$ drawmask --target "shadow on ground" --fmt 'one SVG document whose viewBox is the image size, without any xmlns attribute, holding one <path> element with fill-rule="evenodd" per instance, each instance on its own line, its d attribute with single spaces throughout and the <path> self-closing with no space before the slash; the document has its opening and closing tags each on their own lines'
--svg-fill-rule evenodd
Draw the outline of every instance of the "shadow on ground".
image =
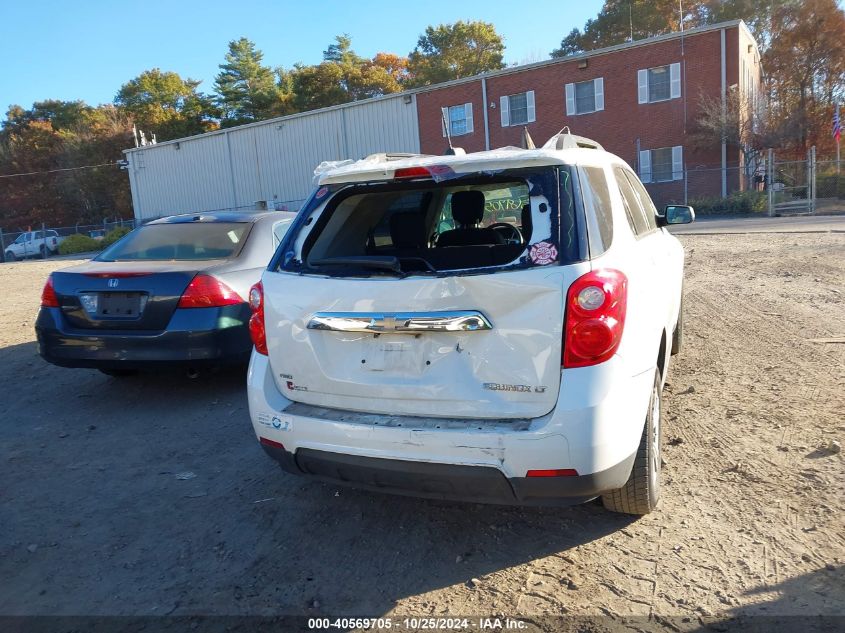
<svg viewBox="0 0 845 633">
<path fill-rule="evenodd" d="M 746 633 L 769 633 L 773 631 L 816 633 L 845 630 L 845 567 L 830 564 L 810 572 L 779 583 L 753 589 L 744 594 L 746 599 L 772 595 L 770 599 L 735 608 L 725 614 L 706 618 L 692 630 L 696 633 L 712 633 L 726 631 L 742 631 Z M 667 618 L 678 630 L 688 631 L 681 618 Z M 831 609 L 833 603 L 836 607 Z"/>
<path fill-rule="evenodd" d="M 243 369 L 216 373 L 191 380 L 180 374 L 146 374 L 126 379 L 109 378 L 92 370 L 72 370 L 49 366 L 37 357 L 34 342 L 0 350 L 0 383 L 16 386 L 0 405 L 0 523 L 0 577 L 17 579 L 0 589 L 0 614 L 382 614 L 393 607 L 397 599 L 460 583 L 597 539 L 630 523 L 630 518 L 606 513 L 596 504 L 564 509 L 528 509 L 446 503 L 366 493 L 337 488 L 282 473 L 259 449 L 248 419 Z"/>
</svg>

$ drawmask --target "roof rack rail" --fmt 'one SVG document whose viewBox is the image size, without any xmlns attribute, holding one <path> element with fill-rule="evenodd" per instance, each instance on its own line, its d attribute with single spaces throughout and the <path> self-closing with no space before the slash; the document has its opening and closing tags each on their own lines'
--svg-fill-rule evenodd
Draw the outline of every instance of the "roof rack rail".
<svg viewBox="0 0 845 633">
<path fill-rule="evenodd" d="M 592 139 L 572 134 L 566 125 L 560 132 L 553 136 L 544 144 L 543 149 L 554 149 L 558 150 L 565 149 L 581 148 L 603 150 L 602 145 Z"/>
</svg>

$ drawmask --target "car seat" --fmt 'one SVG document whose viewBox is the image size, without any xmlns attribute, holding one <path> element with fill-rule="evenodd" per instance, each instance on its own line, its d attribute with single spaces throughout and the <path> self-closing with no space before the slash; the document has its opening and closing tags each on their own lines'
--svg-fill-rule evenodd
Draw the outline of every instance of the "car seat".
<svg viewBox="0 0 845 633">
<path fill-rule="evenodd" d="M 504 238 L 495 230 L 476 226 L 483 220 L 485 199 L 483 192 L 475 190 L 459 191 L 452 194 L 451 201 L 452 216 L 458 227 L 440 234 L 437 243 L 438 247 L 489 245 L 505 244 Z"/>
</svg>

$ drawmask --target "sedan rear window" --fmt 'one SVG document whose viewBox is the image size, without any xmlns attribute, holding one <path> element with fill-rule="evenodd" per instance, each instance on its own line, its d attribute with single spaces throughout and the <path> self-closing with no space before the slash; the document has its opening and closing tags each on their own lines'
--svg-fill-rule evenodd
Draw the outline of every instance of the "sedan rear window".
<svg viewBox="0 0 845 633">
<path fill-rule="evenodd" d="M 193 223 L 149 224 L 138 228 L 104 251 L 96 260 L 101 261 L 125 261 L 148 260 L 183 261 L 221 259 L 231 257 L 239 252 L 246 237 L 250 223 L 220 222 L 191 222 Z"/>
</svg>

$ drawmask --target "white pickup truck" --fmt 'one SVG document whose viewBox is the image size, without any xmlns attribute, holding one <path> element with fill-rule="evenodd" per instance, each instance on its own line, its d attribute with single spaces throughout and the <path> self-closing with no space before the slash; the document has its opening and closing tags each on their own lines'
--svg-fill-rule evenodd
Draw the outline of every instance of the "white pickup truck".
<svg viewBox="0 0 845 633">
<path fill-rule="evenodd" d="M 5 261 L 9 262 L 30 257 L 37 257 L 46 258 L 52 254 L 57 254 L 59 245 L 64 238 L 59 236 L 55 230 L 47 230 L 45 231 L 31 231 L 20 234 L 17 239 L 6 247 L 5 252 Z"/>
</svg>

